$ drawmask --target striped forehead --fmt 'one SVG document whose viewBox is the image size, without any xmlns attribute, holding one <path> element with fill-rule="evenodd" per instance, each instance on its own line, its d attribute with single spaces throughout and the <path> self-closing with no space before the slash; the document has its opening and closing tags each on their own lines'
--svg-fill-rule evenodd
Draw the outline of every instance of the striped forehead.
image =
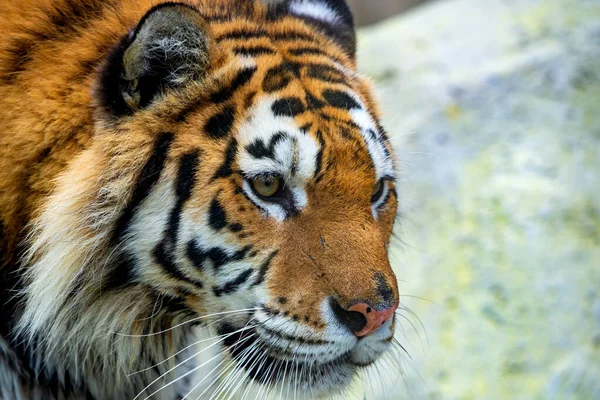
<svg viewBox="0 0 600 400">
<path fill-rule="evenodd" d="M 322 150 L 322 141 L 318 140 L 299 125 L 295 117 L 311 112 L 317 123 L 322 111 L 315 108 L 331 107 L 346 111 L 350 120 L 359 131 L 370 156 L 375 171 L 376 179 L 394 177 L 394 169 L 384 136 L 374 118 L 356 93 L 347 88 L 343 89 L 335 89 L 324 87 L 320 93 L 311 94 L 307 91 L 293 95 L 267 94 L 258 97 L 246 117 L 238 132 L 238 141 L 243 149 L 240 156 L 240 169 L 247 177 L 267 173 L 278 174 L 287 180 L 292 179 L 301 182 L 312 178 L 317 172 L 319 154 Z M 322 105 L 315 107 L 315 101 Z M 322 98 L 315 100 L 314 95 Z"/>
<path fill-rule="evenodd" d="M 269 23 L 260 28 L 248 25 L 244 31 L 234 23 L 218 25 L 216 37 L 221 45 L 235 55 L 238 65 L 255 66 L 260 78 L 258 95 L 239 132 L 240 140 L 244 149 L 240 159 L 242 171 L 250 175 L 268 172 L 277 172 L 288 178 L 294 175 L 300 179 L 308 179 L 316 167 L 317 153 L 321 150 L 319 142 L 304 133 L 291 117 L 307 111 L 318 111 L 315 115 L 328 112 L 321 107 L 328 106 L 348 112 L 348 117 L 359 130 L 374 166 L 376 178 L 394 178 L 394 168 L 383 132 L 358 92 L 352 89 L 354 84 L 361 80 L 357 73 L 353 71 L 346 56 L 333 46 L 328 45 L 299 21 L 288 21 Z M 332 10 L 315 9 L 321 3 L 305 0 L 294 2 L 295 13 L 309 16 L 315 11 L 321 16 L 336 16 Z M 274 115 L 273 109 L 275 105 L 290 111 L 288 115 Z M 294 22 L 294 30 L 289 27 Z"/>
<path fill-rule="evenodd" d="M 278 99 L 274 96 L 266 96 L 258 100 L 250 112 L 246 122 L 239 128 L 238 141 L 242 148 L 239 161 L 241 171 L 247 176 L 255 176 L 261 174 L 270 173 L 280 175 L 288 181 L 304 182 L 313 177 L 316 171 L 317 157 L 320 147 L 316 140 L 299 127 L 293 117 L 286 114 L 277 113 L 277 107 L 284 106 L 288 100 L 284 99 Z"/>
</svg>

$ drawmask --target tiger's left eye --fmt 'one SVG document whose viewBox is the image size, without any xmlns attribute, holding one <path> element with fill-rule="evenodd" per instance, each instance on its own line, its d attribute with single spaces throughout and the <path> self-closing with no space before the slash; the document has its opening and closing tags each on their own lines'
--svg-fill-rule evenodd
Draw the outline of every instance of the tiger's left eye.
<svg viewBox="0 0 600 400">
<path fill-rule="evenodd" d="M 376 202 L 381 195 L 383 191 L 383 187 L 384 185 L 381 179 L 378 182 L 373 185 L 372 190 L 371 198 L 371 202 Z"/>
<path fill-rule="evenodd" d="M 261 196 L 267 198 L 272 197 L 279 192 L 279 190 L 281 187 L 281 178 L 276 176 L 257 176 L 252 181 L 252 187 L 255 192 Z"/>
</svg>

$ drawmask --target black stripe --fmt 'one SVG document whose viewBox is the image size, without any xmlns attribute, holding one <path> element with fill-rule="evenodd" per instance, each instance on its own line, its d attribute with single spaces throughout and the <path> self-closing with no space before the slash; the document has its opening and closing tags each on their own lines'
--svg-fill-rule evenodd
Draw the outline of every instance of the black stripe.
<svg viewBox="0 0 600 400">
<path fill-rule="evenodd" d="M 276 145 L 287 137 L 284 132 L 278 132 L 270 138 L 268 146 L 266 146 L 262 138 L 257 139 L 246 147 L 247 152 L 253 157 L 258 159 L 263 158 L 267 158 L 274 159 L 275 157 L 274 153 Z"/>
<path fill-rule="evenodd" d="M 248 280 L 253 271 L 252 269 L 247 269 L 238 275 L 235 279 L 224 284 L 220 286 L 213 286 L 213 292 L 218 298 L 224 294 L 229 294 L 238 290 L 239 287 Z"/>
<path fill-rule="evenodd" d="M 134 255 L 126 251 L 120 254 L 118 260 L 114 262 L 111 270 L 107 275 L 103 283 L 102 290 L 105 291 L 117 290 L 131 287 L 135 284 L 138 277 L 135 268 L 135 259 Z M 73 290 L 79 290 L 79 288 Z"/>
<path fill-rule="evenodd" d="M 206 134 L 210 137 L 214 139 L 219 139 L 224 137 L 228 135 L 233 126 L 235 119 L 235 107 L 230 105 L 226 107 L 221 112 L 214 115 L 208 120 L 204 127 Z"/>
<path fill-rule="evenodd" d="M 342 91 L 330 89 L 325 89 L 322 94 L 327 103 L 333 107 L 349 110 L 354 109 L 360 109 L 361 107 L 356 100 L 355 100 L 348 94 Z"/>
<path fill-rule="evenodd" d="M 246 257 L 252 246 L 246 246 L 230 256 L 223 249 L 216 247 L 211 248 L 207 250 L 202 250 L 198 245 L 196 241 L 192 239 L 187 246 L 187 256 L 195 267 L 199 270 L 203 270 L 205 261 L 210 260 L 213 264 L 215 272 L 217 272 L 224 265 L 231 262 L 238 261 Z"/>
<path fill-rule="evenodd" d="M 366 134 L 370 136 L 372 140 L 380 144 L 383 149 L 385 155 L 388 159 L 391 156 L 382 135 L 378 134 L 373 130 L 369 128 L 366 132 Z"/>
<path fill-rule="evenodd" d="M 316 132 L 316 136 L 320 146 L 319 150 L 317 154 L 315 171 L 313 176 L 316 177 L 320 174 L 322 167 L 323 152 L 324 152 L 325 143 L 322 132 L 319 130 Z"/>
<path fill-rule="evenodd" d="M 192 191 L 195 184 L 195 179 L 200 160 L 200 150 L 194 150 L 185 154 L 181 157 L 177 180 L 176 183 L 176 195 L 178 196 L 177 205 L 180 207 L 191 197 Z"/>
<path fill-rule="evenodd" d="M 200 150 L 195 150 L 184 154 L 181 158 L 177 178 L 175 184 L 175 193 L 177 197 L 176 203 L 170 214 L 165 237 L 173 246 L 177 241 L 178 233 L 180 224 L 181 214 L 184 205 L 191 196 L 195 182 L 196 174 L 199 166 L 200 158 Z"/>
<path fill-rule="evenodd" d="M 177 197 L 176 203 L 170 214 L 166 229 L 163 238 L 153 251 L 153 255 L 156 262 L 162 266 L 167 272 L 176 278 L 196 285 L 202 287 L 202 282 L 187 278 L 177 267 L 175 254 L 177 246 L 179 229 L 181 220 L 181 213 L 186 202 L 191 197 L 200 161 L 200 150 L 194 150 L 183 155 L 180 160 L 179 168 L 177 178 L 175 184 L 175 193 Z"/>
<path fill-rule="evenodd" d="M 233 95 L 236 91 L 249 82 L 254 75 L 256 71 L 256 67 L 249 68 L 245 68 L 238 72 L 238 73 L 229 86 L 223 88 L 217 92 L 211 95 L 211 101 L 217 103 L 221 103 L 229 100 Z"/>
<path fill-rule="evenodd" d="M 240 55 L 253 57 L 257 56 L 274 54 L 277 52 L 272 48 L 264 46 L 238 46 L 233 49 L 233 51 L 236 55 Z"/>
<path fill-rule="evenodd" d="M 318 110 L 322 108 L 326 105 L 326 103 L 320 100 L 308 92 L 307 93 L 305 99 L 306 102 L 309 110 Z"/>
<path fill-rule="evenodd" d="M 295 56 L 299 56 L 312 55 L 326 57 L 331 60 L 340 64 L 343 64 L 343 61 L 337 57 L 326 52 L 322 49 L 317 47 L 299 47 L 301 48 L 291 49 L 287 50 L 289 54 Z"/>
<path fill-rule="evenodd" d="M 198 270 L 202 271 L 204 267 L 204 263 L 207 258 L 206 253 L 201 250 L 196 244 L 193 240 L 187 243 L 187 256 L 192 263 Z"/>
<path fill-rule="evenodd" d="M 277 116 L 284 116 L 293 117 L 306 111 L 306 108 L 300 99 L 296 97 L 286 97 L 274 101 L 271 108 L 274 115 Z"/>
<path fill-rule="evenodd" d="M 359 125 L 352 121 L 348 120 L 336 120 L 336 124 L 341 127 L 342 125 L 346 128 L 344 129 L 353 130 L 357 130 L 362 132 L 362 128 Z"/>
<path fill-rule="evenodd" d="M 327 65 L 321 64 L 311 64 L 307 66 L 307 74 L 312 78 L 320 80 L 325 82 L 332 83 L 346 83 L 347 80 L 343 73 L 337 69 Z"/>
<path fill-rule="evenodd" d="M 321 49 L 314 47 L 301 47 L 299 48 L 291 49 L 287 50 L 289 54 L 291 54 L 295 56 L 308 55 L 319 55 L 330 56 Z"/>
<path fill-rule="evenodd" d="M 218 271 L 221 267 L 229 262 L 231 258 L 223 249 L 215 247 L 208 249 L 205 253 L 206 258 L 207 258 L 213 262 L 213 267 L 215 271 Z"/>
<path fill-rule="evenodd" d="M 166 162 L 168 152 L 174 138 L 173 133 L 162 133 L 157 137 L 152 153 L 141 170 L 136 182 L 133 194 L 116 223 L 111 238 L 111 244 L 118 242 L 127 229 L 130 222 L 133 217 L 135 212 L 140 205 L 149 194 L 152 188 L 158 180 Z"/>
<path fill-rule="evenodd" d="M 314 42 L 319 40 L 315 36 L 301 32 L 293 31 L 284 31 L 286 32 L 277 33 L 272 36 L 273 40 L 284 41 L 305 40 Z"/>
<path fill-rule="evenodd" d="M 269 268 L 272 261 L 278 253 L 278 250 L 274 250 L 263 263 L 259 269 L 259 271 L 257 276 L 252 286 L 255 286 L 260 284 L 264 282 L 267 273 Z"/>
<path fill-rule="evenodd" d="M 265 92 L 270 93 L 284 89 L 290 82 L 294 77 L 291 71 L 290 71 L 283 65 L 279 65 L 268 70 L 263 80 L 262 87 Z"/>
<path fill-rule="evenodd" d="M 226 213 L 224 209 L 217 198 L 213 198 L 210 205 L 209 210 L 209 224 L 213 229 L 218 231 L 224 228 L 227 224 L 227 217 Z"/>
<path fill-rule="evenodd" d="M 223 34 L 216 37 L 216 41 L 225 40 L 238 40 L 245 39 L 260 38 L 268 36 L 268 33 L 264 30 L 248 31 L 250 30 L 235 30 Z"/>
<path fill-rule="evenodd" d="M 237 141 L 232 138 L 229 143 L 228 147 L 225 153 L 225 159 L 223 163 L 216 172 L 212 178 L 214 180 L 219 178 L 223 178 L 227 177 L 231 175 L 233 171 L 232 166 L 235 160 L 237 153 Z"/>
<path fill-rule="evenodd" d="M 165 271 L 173 277 L 179 280 L 192 283 L 202 288 L 202 282 L 190 279 L 183 274 L 179 269 L 176 264 L 174 257 L 171 251 L 169 251 L 173 249 L 166 249 L 167 243 L 163 240 L 156 246 L 152 252 L 155 262 L 161 266 Z"/>
</svg>

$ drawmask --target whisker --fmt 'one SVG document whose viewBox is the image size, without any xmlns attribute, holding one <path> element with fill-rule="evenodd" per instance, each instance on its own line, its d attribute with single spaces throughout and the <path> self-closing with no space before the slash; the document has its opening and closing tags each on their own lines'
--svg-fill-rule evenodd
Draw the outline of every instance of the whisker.
<svg viewBox="0 0 600 400">
<path fill-rule="evenodd" d="M 215 339 L 215 337 L 209 337 L 211 338 L 206 338 L 195 342 L 185 347 L 162 361 L 141 370 L 131 373 L 127 375 L 128 377 L 137 374 L 147 371 L 156 367 L 157 366 L 162 364 L 175 357 L 179 354 L 198 344 Z M 228 334 L 222 338 L 217 340 L 217 342 L 202 350 L 203 351 L 206 349 L 210 348 L 216 344 L 231 336 L 244 330 L 246 328 L 242 328 L 234 332 Z M 217 323 L 223 319 L 228 317 L 224 317 L 206 326 L 207 327 Z"/>
<path fill-rule="evenodd" d="M 403 345 L 395 338 L 392 339 L 392 344 L 393 344 L 400 347 L 407 355 L 410 359 L 412 359 L 411 355 L 409 353 Z"/>
<path fill-rule="evenodd" d="M 232 314 L 231 316 L 238 314 L 242 314 L 249 311 L 253 311 L 262 310 L 262 308 L 251 308 L 247 309 L 243 309 L 239 310 L 222 312 L 205 315 L 193 318 L 189 320 L 176 325 L 167 329 L 157 332 L 148 334 L 134 335 L 124 334 L 116 332 L 110 332 L 123 337 L 129 337 L 136 338 L 153 336 L 168 332 L 175 329 L 179 327 L 198 320 L 207 318 L 219 315 Z"/>
<path fill-rule="evenodd" d="M 403 305 L 399 308 L 406 311 L 417 320 L 422 330 L 425 335 L 427 344 L 429 345 L 429 340 L 425 326 L 422 321 L 415 312 L 411 311 L 413 310 L 408 307 L 409 306 Z"/>
<path fill-rule="evenodd" d="M 423 348 L 423 351 L 425 347 L 420 334 L 416 327 L 408 317 L 404 315 L 400 314 L 395 314 L 398 316 L 402 318 L 408 322 L 412 327 L 420 342 L 422 350 Z"/>
<path fill-rule="evenodd" d="M 227 359 L 223 358 L 212 370 L 207 373 L 205 377 L 198 382 L 181 400 L 185 400 L 191 394 L 208 378 L 212 375 L 214 371 L 218 369 L 221 365 L 227 361 Z M 206 388 L 204 390 L 196 399 L 200 399 L 213 384 L 218 381 L 218 378 L 222 375 L 223 371 L 220 374 L 216 376 L 212 383 Z M 224 351 L 219 354 L 225 353 L 226 349 Z M 248 339 L 252 336 L 249 336 Z"/>
<path fill-rule="evenodd" d="M 249 371 L 251 371 L 254 366 L 258 365 L 257 371 L 262 371 L 265 364 L 269 358 L 269 353 L 265 352 L 257 359 L 257 363 L 250 366 Z M 248 386 L 242 396 L 242 400 L 245 400 L 247 396 L 254 384 L 254 382 L 249 382 Z M 268 377 L 271 368 L 268 369 L 264 375 L 259 375 L 258 383 L 267 378 L 262 377 Z M 265 348 L 267 344 L 263 344 L 263 347 L 261 347 L 261 350 Z"/>
<path fill-rule="evenodd" d="M 200 399 L 212 386 L 220 381 L 221 377 L 230 372 L 231 370 L 235 370 L 236 367 L 234 362 L 232 362 L 224 368 L 218 376 L 216 376 L 212 383 L 204 389 L 204 391 L 199 395 L 198 399 Z M 210 398 L 212 399 L 220 396 L 221 394 L 227 387 L 232 376 L 228 376 L 225 380 L 221 381 L 213 393 Z M 244 357 L 248 352 L 253 350 L 257 346 L 254 342 L 250 347 L 246 349 L 240 354 L 235 357 L 234 356 L 232 361 L 239 357 Z M 233 346 L 232 344 L 232 349 L 235 349 L 239 343 L 241 343 L 246 340 L 241 341 L 239 339 Z M 257 335 L 253 334 L 249 337 Z M 197 388 L 200 385 L 196 385 Z"/>
<path fill-rule="evenodd" d="M 400 295 L 400 298 L 404 297 L 413 298 L 425 301 L 432 304 L 436 305 L 445 309 L 446 307 L 436 302 L 429 299 L 414 295 L 411 295 L 404 294 Z M 399 308 L 403 308 L 407 306 L 403 305 Z"/>
<path fill-rule="evenodd" d="M 183 378 L 188 375 L 193 373 L 216 358 L 219 357 L 227 351 L 227 349 L 224 349 L 215 355 L 215 356 L 201 364 L 193 368 L 189 371 L 177 378 L 153 393 L 148 397 L 144 400 L 148 399 L 159 391 Z M 182 400 L 195 390 L 210 374 L 208 374 L 187 394 Z M 235 343 L 242 343 L 247 340 L 248 340 L 254 336 L 254 334 L 252 334 Z M 227 359 L 225 357 L 213 370 L 219 366 L 223 362 Z"/>
<path fill-rule="evenodd" d="M 262 343 L 262 345 L 255 344 L 255 349 L 250 353 L 244 355 L 240 355 L 239 360 L 240 361 L 236 360 L 238 365 L 234 365 L 234 369 L 238 368 L 238 371 L 230 378 L 228 384 L 233 381 L 232 386 L 235 382 L 239 377 L 239 381 L 240 381 L 234 389 L 229 398 L 236 392 L 241 384 L 243 384 L 250 372 L 250 367 L 246 368 L 245 364 L 248 359 L 252 360 L 255 356 L 257 352 L 266 347 L 266 343 Z M 271 320 L 274 316 L 268 318 L 259 325 L 263 325 L 267 322 Z M 224 395 L 227 395 L 231 388 L 228 388 L 223 390 L 225 391 Z M 276 326 L 278 327 L 286 321 L 282 321 L 282 322 Z M 261 357 L 257 358 L 260 359 Z"/>
<path fill-rule="evenodd" d="M 233 381 L 235 384 L 235 380 L 239 381 L 233 390 L 226 399 L 231 400 L 240 387 L 245 381 L 250 372 L 251 365 L 246 366 L 244 365 L 248 360 L 252 360 L 251 361 L 252 366 L 256 360 L 252 361 L 254 357 L 258 354 L 259 351 L 263 349 L 265 345 L 264 344 L 260 346 L 256 345 L 253 352 L 250 353 L 246 358 L 246 360 L 241 361 L 238 368 L 240 371 L 234 379 Z M 226 391 L 225 394 L 226 396 L 228 391 Z"/>
<path fill-rule="evenodd" d="M 228 365 L 218 374 L 210 385 L 206 387 L 203 391 L 199 396 L 198 399 L 202 397 L 215 383 L 219 382 L 219 379 L 226 373 L 228 373 L 228 369 L 231 365 Z M 260 321 L 256 324 L 252 326 L 248 326 L 251 321 L 257 318 L 257 316 L 252 317 L 241 330 L 251 329 L 261 325 L 275 317 L 268 317 L 265 321 L 261 322 Z M 255 333 L 245 338 L 240 338 L 231 346 L 234 350 L 237 346 L 237 345 L 242 343 L 248 339 L 256 335 Z M 194 386 L 182 400 L 186 398 L 201 385 L 208 376 L 204 378 Z M 228 360 L 224 358 L 213 370 L 213 371 L 222 364 Z M 223 381 L 215 390 L 213 394 L 217 393 L 223 384 Z M 223 350 L 227 351 L 228 349 Z"/>
<path fill-rule="evenodd" d="M 253 354 L 258 347 L 257 341 L 256 341 L 251 344 L 251 346 L 245 349 L 239 354 L 235 357 L 233 361 L 230 365 L 232 371 L 219 386 L 216 391 L 210 399 L 221 396 L 222 394 L 225 395 L 231 390 L 232 386 L 236 381 L 238 377 L 243 371 L 243 365 L 246 359 Z M 237 364 L 240 364 L 239 368 Z"/>
<path fill-rule="evenodd" d="M 243 393 L 241 399 L 244 400 L 249 391 L 253 386 L 253 382 L 248 380 L 249 374 L 254 368 L 258 366 L 257 370 L 260 371 L 262 366 L 267 358 L 267 354 L 268 353 L 264 352 L 258 356 L 246 369 L 247 371 L 241 382 L 246 382 L 247 388 Z M 264 343 L 257 351 L 261 351 L 267 346 Z M 257 365 L 260 363 L 261 367 Z"/>
<path fill-rule="evenodd" d="M 161 295 L 160 296 L 159 295 L 154 303 L 152 314 L 148 317 L 137 319 L 133 320 L 137 322 L 140 321 L 144 321 L 153 319 L 155 316 L 159 314 L 163 304 L 164 297 L 165 296 Z M 159 301 L 160 299 L 160 306 L 156 307 Z"/>
<path fill-rule="evenodd" d="M 141 394 L 153 384 L 155 383 L 170 372 L 171 372 L 186 362 L 196 357 L 200 354 L 205 351 L 209 348 L 219 343 L 218 341 L 212 345 L 203 349 L 200 351 L 189 357 L 175 366 L 168 370 L 153 381 L 142 390 L 133 400 L 137 399 Z M 147 399 L 154 395 L 159 391 L 181 379 L 186 376 L 192 373 L 212 360 L 223 353 L 225 350 L 220 352 L 212 358 L 180 376 L 173 381 L 164 386 L 160 389 L 156 391 L 146 398 Z"/>
<path fill-rule="evenodd" d="M 231 372 L 236 370 L 236 365 L 232 362 L 227 365 L 203 391 L 198 398 L 199 400 L 213 385 L 218 384 L 210 398 L 212 400 L 212 399 L 220 397 L 224 390 L 227 390 L 230 381 L 235 374 Z M 239 357 L 243 357 L 250 351 L 254 349 L 255 345 L 254 343 L 248 348 L 247 348 L 238 355 Z M 221 378 L 225 376 L 224 380 Z"/>
</svg>

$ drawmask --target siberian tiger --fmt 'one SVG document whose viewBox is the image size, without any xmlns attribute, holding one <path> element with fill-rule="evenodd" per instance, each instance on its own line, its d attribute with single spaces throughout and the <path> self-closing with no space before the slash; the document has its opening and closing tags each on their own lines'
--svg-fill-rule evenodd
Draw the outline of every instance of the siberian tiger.
<svg viewBox="0 0 600 400">
<path fill-rule="evenodd" d="M 344 0 L 204 0 L 173 2 L 154 0 L 12 0 L 0 2 L 0 191 L 1 265 L 0 396 L 4 399 L 166 399 L 248 395 L 282 397 L 291 390 L 300 397 L 321 397 L 345 390 L 358 371 L 377 361 L 391 346 L 399 293 L 387 252 L 398 202 L 391 145 L 380 123 L 368 82 L 356 72 L 354 21 Z"/>
</svg>

